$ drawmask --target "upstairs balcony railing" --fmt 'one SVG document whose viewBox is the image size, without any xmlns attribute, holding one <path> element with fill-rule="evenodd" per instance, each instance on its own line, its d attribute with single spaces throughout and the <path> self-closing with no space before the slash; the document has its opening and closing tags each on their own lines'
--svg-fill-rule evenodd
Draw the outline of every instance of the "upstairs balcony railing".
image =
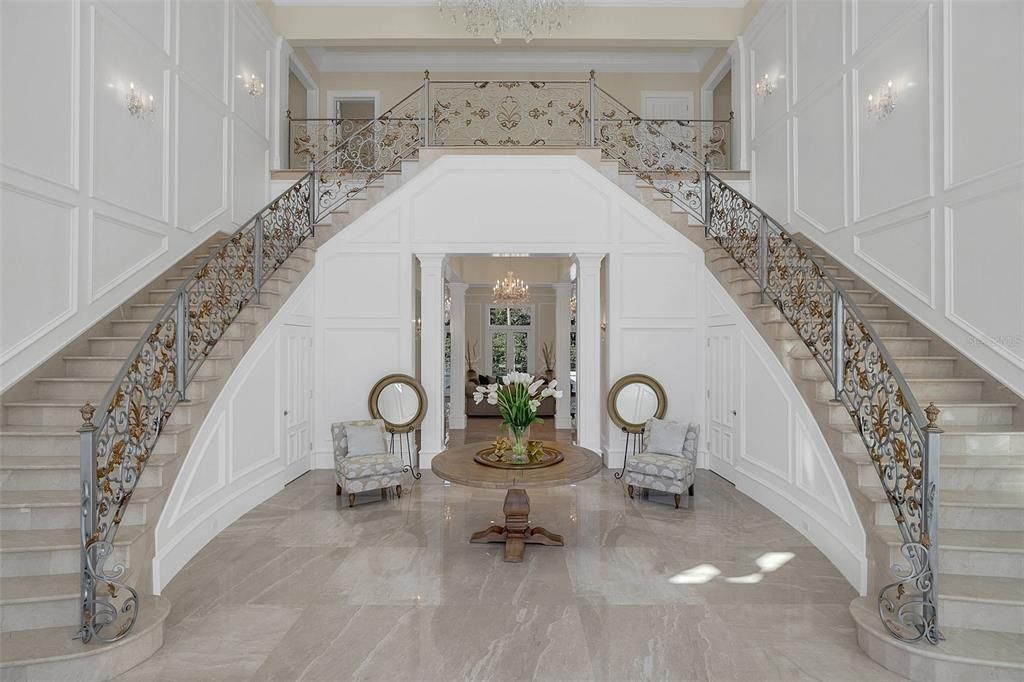
<svg viewBox="0 0 1024 682">
<path fill-rule="evenodd" d="M 594 147 L 680 206 L 758 282 L 763 301 L 771 301 L 809 349 L 830 383 L 836 404 L 846 409 L 867 450 L 893 512 L 907 566 L 892 566 L 897 579 L 879 592 L 879 612 L 886 629 L 899 640 L 938 642 L 937 598 L 939 430 L 935 405 L 922 410 L 869 320 L 831 274 L 782 225 L 713 172 L 726 158 L 730 122 L 645 120 L 598 86 L 592 74 L 588 81 L 431 81 L 426 73 L 423 84 L 382 115 L 361 125 L 354 121 L 347 137 L 337 131 L 345 124 L 332 119 L 304 129 L 301 153 L 309 157 L 309 172 L 224 241 L 174 292 L 137 344 L 100 406 L 98 424 L 92 422 L 96 409 L 87 403 L 82 410 L 82 640 L 114 641 L 127 635 L 138 613 L 138 593 L 127 584 L 124 565 L 106 566 L 114 554 L 114 537 L 149 456 L 175 406 L 186 397 L 188 385 L 221 336 L 274 270 L 313 232 L 316 222 L 427 146 L 531 146 Z"/>
</svg>

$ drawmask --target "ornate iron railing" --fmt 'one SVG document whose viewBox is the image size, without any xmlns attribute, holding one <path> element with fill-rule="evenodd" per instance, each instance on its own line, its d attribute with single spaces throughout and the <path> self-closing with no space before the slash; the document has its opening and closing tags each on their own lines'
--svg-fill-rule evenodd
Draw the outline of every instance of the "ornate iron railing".
<svg viewBox="0 0 1024 682">
<path fill-rule="evenodd" d="M 99 424 L 93 424 L 94 406 L 82 407 L 82 615 L 81 640 L 115 641 L 128 633 L 138 614 L 138 593 L 126 583 L 124 563 L 105 564 L 115 557 L 114 536 L 155 443 L 177 403 L 185 398 L 187 386 L 224 332 L 278 266 L 312 233 L 316 222 L 425 147 L 463 145 L 596 147 L 688 212 L 758 282 L 764 301 L 770 300 L 805 343 L 831 383 L 836 401 L 848 411 L 876 468 L 902 538 L 901 553 L 909 566 L 892 566 L 898 580 L 881 589 L 878 608 L 885 628 L 902 641 L 940 641 L 937 617 L 938 410 L 933 404 L 923 412 L 870 322 L 834 277 L 775 220 L 712 173 L 728 134 L 727 122 L 644 120 L 590 80 L 549 83 L 529 81 L 432 82 L 425 71 L 423 84 L 387 112 L 334 143 L 326 132 L 307 148 L 309 156 L 324 151 L 299 181 L 234 233 L 190 275 L 163 307 L 129 357 L 101 404 Z M 120 621 L 112 636 L 100 632 Z"/>
<path fill-rule="evenodd" d="M 701 174 L 706 183 L 706 234 L 717 241 L 759 285 L 763 301 L 771 301 L 796 332 L 831 383 L 835 401 L 847 409 L 875 467 L 893 513 L 902 541 L 901 552 L 908 566 L 892 565 L 897 580 L 883 587 L 879 595 L 879 611 L 883 624 L 894 637 L 906 641 L 926 640 L 934 644 L 941 640 L 937 619 L 938 497 L 939 433 L 936 423 L 939 411 L 933 403 L 923 412 L 868 318 L 828 270 L 796 242 L 777 221 L 709 171 Z"/>
<path fill-rule="evenodd" d="M 342 143 L 351 141 L 356 132 L 366 127 L 374 119 L 304 118 L 292 118 L 288 111 L 289 135 L 289 146 L 288 167 L 307 169 L 312 161 L 323 158 L 329 151 L 339 147 Z"/>
</svg>

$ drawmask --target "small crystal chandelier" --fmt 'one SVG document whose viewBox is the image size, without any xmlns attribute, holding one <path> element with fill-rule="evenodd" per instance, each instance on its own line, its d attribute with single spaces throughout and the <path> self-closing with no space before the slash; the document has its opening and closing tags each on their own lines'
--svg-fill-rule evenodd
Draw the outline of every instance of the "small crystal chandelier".
<svg viewBox="0 0 1024 682">
<path fill-rule="evenodd" d="M 885 88 L 880 88 L 875 95 L 869 94 L 867 98 L 867 112 L 878 120 L 882 120 L 888 117 L 894 111 L 897 97 L 897 93 L 894 87 L 893 81 L 889 80 Z"/>
<path fill-rule="evenodd" d="M 457 23 L 460 13 L 465 21 L 467 31 L 474 35 L 492 32 L 494 44 L 500 44 L 504 35 L 519 32 L 528 44 L 538 31 L 550 32 L 562 29 L 563 21 L 570 24 L 573 11 L 582 4 L 582 0 L 438 0 L 439 8 L 442 14 L 450 13 L 453 23 Z"/>
<path fill-rule="evenodd" d="M 136 118 L 144 118 L 151 114 L 155 111 L 154 97 L 150 94 L 147 99 L 137 92 L 132 81 L 129 86 L 129 91 L 125 99 L 126 107 L 131 115 Z"/>
<path fill-rule="evenodd" d="M 496 304 L 509 305 L 517 305 L 525 303 L 529 300 L 529 286 L 521 279 L 515 276 L 510 266 L 506 276 L 503 280 L 498 280 L 493 289 L 493 301 Z"/>
<path fill-rule="evenodd" d="M 755 93 L 759 98 L 764 99 L 773 94 L 776 88 L 776 84 L 774 80 L 770 79 L 769 74 L 765 73 L 755 84 Z"/>
</svg>

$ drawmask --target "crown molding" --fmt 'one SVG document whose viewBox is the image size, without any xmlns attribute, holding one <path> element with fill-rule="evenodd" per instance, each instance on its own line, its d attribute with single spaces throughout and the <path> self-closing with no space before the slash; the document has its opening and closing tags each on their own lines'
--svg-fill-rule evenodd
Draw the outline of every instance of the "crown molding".
<svg viewBox="0 0 1024 682">
<path fill-rule="evenodd" d="M 641 52 L 485 50 L 467 51 L 381 51 L 377 52 L 333 50 L 309 46 L 306 50 L 320 72 L 348 73 L 357 72 L 403 72 L 429 70 L 436 74 L 448 72 L 513 73 L 555 73 L 578 72 L 584 75 L 592 69 L 600 73 L 700 73 L 713 53 L 714 48 L 698 48 L 682 53 Z"/>
<path fill-rule="evenodd" d="M 587 0 L 583 0 L 583 6 L 641 8 L 648 7 L 663 8 L 726 9 L 743 9 L 750 0 Z M 272 0 L 272 5 L 296 7 L 306 6 L 395 7 L 436 6 L 438 0 Z"/>
</svg>

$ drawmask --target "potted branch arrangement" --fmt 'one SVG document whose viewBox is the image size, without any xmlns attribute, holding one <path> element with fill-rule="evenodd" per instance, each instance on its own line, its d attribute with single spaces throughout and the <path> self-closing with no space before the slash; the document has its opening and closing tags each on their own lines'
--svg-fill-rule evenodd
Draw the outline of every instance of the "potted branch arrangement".
<svg viewBox="0 0 1024 682">
<path fill-rule="evenodd" d="M 465 345 L 465 355 L 467 371 L 466 376 L 467 380 L 472 381 L 476 381 L 478 377 L 478 372 L 473 368 L 476 363 L 477 349 L 477 345 L 475 341 L 471 343 L 467 337 Z"/>
<path fill-rule="evenodd" d="M 478 404 L 485 400 L 490 404 L 498 406 L 503 425 L 509 435 L 507 445 L 500 436 L 495 442 L 495 451 L 506 450 L 509 457 L 501 456 L 512 464 L 528 464 L 533 456 L 539 456 L 541 452 L 541 442 L 530 443 L 529 436 L 530 427 L 535 423 L 544 423 L 536 414 L 542 400 L 550 396 L 560 398 L 562 393 L 557 387 L 557 382 L 553 381 L 544 386 L 546 381 L 525 373 L 513 372 L 501 377 L 501 383 L 478 386 L 474 392 L 474 401 Z"/>
<path fill-rule="evenodd" d="M 548 382 L 552 382 L 555 377 L 555 354 L 553 344 L 548 342 L 544 342 L 541 349 L 542 355 L 545 365 L 545 378 Z"/>
</svg>

